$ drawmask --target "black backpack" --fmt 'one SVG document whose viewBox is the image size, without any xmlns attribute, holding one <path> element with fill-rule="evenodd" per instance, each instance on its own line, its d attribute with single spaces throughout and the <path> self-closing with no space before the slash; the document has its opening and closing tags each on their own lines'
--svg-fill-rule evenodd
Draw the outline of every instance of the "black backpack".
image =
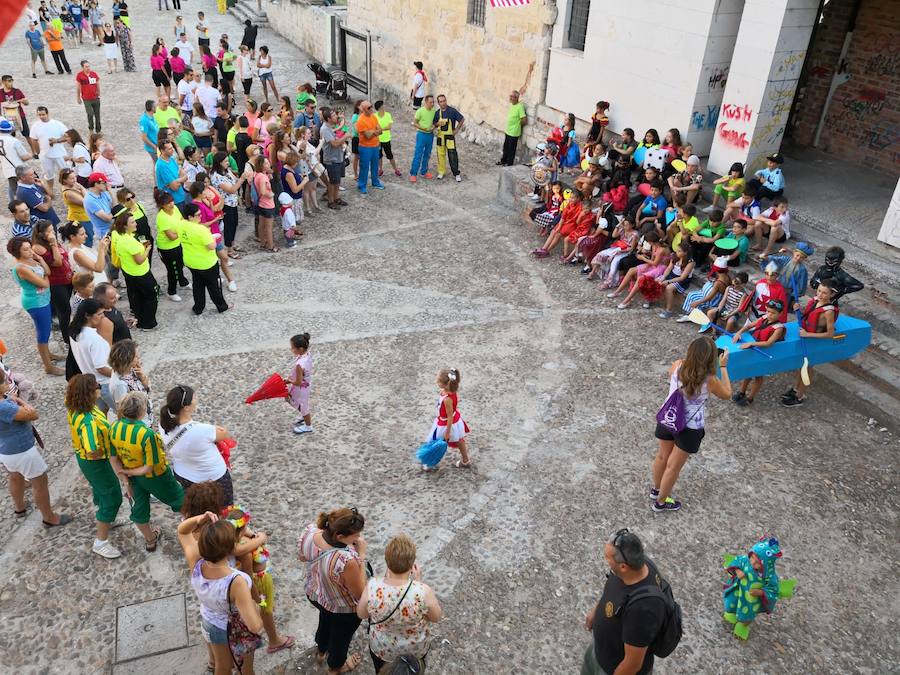
<svg viewBox="0 0 900 675">
<path fill-rule="evenodd" d="M 627 597 L 621 609 L 623 614 L 632 603 L 648 597 L 653 597 L 661 599 L 665 606 L 665 616 L 656 637 L 648 648 L 653 655 L 664 659 L 676 649 L 683 635 L 682 618 L 682 610 L 674 598 L 670 584 L 660 577 L 660 586 L 650 585 L 645 585 Z"/>
</svg>

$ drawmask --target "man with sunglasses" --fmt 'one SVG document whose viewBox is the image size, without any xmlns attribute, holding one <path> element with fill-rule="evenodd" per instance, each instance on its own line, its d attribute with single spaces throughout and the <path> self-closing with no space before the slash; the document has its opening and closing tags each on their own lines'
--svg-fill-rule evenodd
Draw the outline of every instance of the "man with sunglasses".
<svg viewBox="0 0 900 675">
<path fill-rule="evenodd" d="M 585 620 L 585 628 L 593 633 L 593 643 L 586 651 L 580 675 L 643 675 L 652 671 L 654 658 L 649 648 L 662 628 L 667 612 L 664 600 L 656 595 L 645 596 L 627 604 L 628 597 L 645 587 L 661 588 L 664 583 L 654 564 L 647 558 L 641 540 L 625 527 L 612 535 L 604 546 L 604 557 L 611 570 L 599 602 L 588 614 Z"/>
</svg>

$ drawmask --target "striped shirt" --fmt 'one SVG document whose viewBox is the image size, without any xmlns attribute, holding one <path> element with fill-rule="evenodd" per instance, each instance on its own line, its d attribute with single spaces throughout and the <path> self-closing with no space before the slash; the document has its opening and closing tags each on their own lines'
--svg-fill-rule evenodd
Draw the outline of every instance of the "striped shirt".
<svg viewBox="0 0 900 675">
<path fill-rule="evenodd" d="M 133 469 L 145 466 L 154 467 L 147 477 L 156 477 L 165 473 L 168 467 L 164 451 L 163 443 L 159 435 L 142 422 L 128 419 L 120 419 L 111 426 L 110 430 L 111 454 L 120 458 L 123 465 L 126 469 Z"/>
<path fill-rule="evenodd" d="M 330 612 L 342 614 L 354 613 L 358 601 L 342 583 L 340 578 L 348 562 L 359 559 L 357 552 L 351 548 L 341 548 L 321 549 L 315 542 L 315 534 L 320 531 L 315 524 L 310 524 L 302 534 L 298 545 L 300 561 L 308 564 L 305 589 L 307 597 L 317 602 Z"/>
<path fill-rule="evenodd" d="M 729 286 L 726 290 L 725 295 L 725 303 L 721 314 L 726 315 L 740 308 L 745 302 L 748 297 L 748 293 L 743 289 L 739 289 L 733 286 Z M 747 309 L 744 306 L 742 310 Z"/>
<path fill-rule="evenodd" d="M 70 411 L 67 416 L 70 428 L 72 443 L 76 455 L 84 460 L 107 460 L 110 455 L 110 425 L 105 415 L 95 406 L 90 412 L 84 413 Z"/>
<path fill-rule="evenodd" d="M 12 237 L 31 239 L 34 227 L 39 219 L 36 215 L 30 215 L 29 223 L 25 224 L 14 219 L 12 225 Z"/>
</svg>

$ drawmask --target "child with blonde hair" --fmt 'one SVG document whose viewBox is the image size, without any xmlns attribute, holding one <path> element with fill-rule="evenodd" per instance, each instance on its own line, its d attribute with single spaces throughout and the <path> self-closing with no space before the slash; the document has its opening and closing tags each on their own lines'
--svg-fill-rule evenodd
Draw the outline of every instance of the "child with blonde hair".
<svg viewBox="0 0 900 675">
<path fill-rule="evenodd" d="M 437 413 L 428 440 L 445 440 L 449 447 L 459 449 L 462 458 L 454 464 L 458 468 L 468 468 L 472 465 L 468 451 L 466 437 L 470 430 L 467 424 L 460 414 L 458 404 L 458 390 L 461 383 L 461 375 L 458 369 L 452 368 L 439 370 L 436 381 L 440 391 Z"/>
</svg>

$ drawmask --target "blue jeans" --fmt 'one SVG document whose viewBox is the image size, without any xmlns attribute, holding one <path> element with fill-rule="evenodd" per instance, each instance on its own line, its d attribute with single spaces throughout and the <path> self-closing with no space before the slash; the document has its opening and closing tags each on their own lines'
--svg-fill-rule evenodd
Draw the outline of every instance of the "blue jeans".
<svg viewBox="0 0 900 675">
<path fill-rule="evenodd" d="M 428 167 L 434 139 L 433 134 L 419 131 L 416 135 L 416 140 L 414 154 L 410 171 L 410 176 L 423 175 L 428 172 Z"/>
<path fill-rule="evenodd" d="M 381 183 L 378 177 L 379 151 L 380 147 L 369 147 L 359 146 L 359 167 L 358 186 L 361 190 L 366 188 L 368 178 L 371 172 L 371 182 L 372 186 L 379 186 Z"/>
</svg>

